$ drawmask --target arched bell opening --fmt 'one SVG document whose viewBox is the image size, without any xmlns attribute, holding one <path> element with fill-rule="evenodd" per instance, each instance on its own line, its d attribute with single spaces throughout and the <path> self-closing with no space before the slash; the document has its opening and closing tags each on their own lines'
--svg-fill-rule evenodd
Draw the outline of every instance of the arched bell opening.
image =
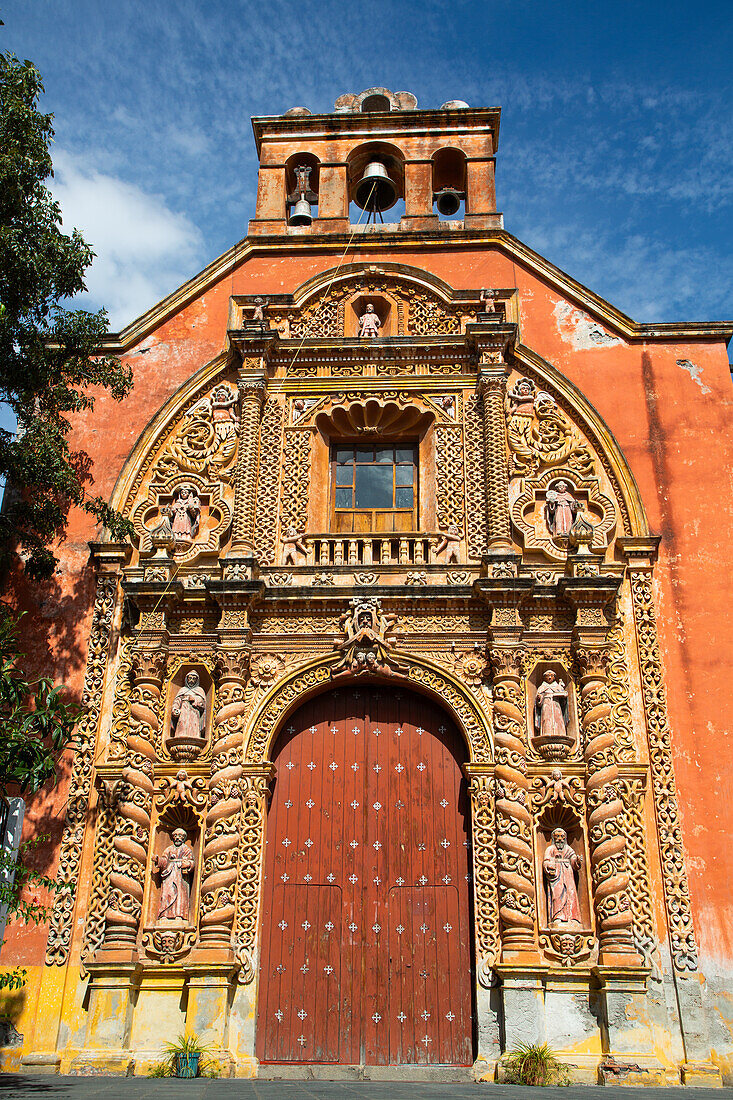
<svg viewBox="0 0 733 1100">
<path fill-rule="evenodd" d="M 467 169 L 466 157 L 462 150 L 454 148 L 444 148 L 437 151 L 432 158 L 432 178 L 433 202 L 440 219 L 447 220 L 462 218 L 465 212 Z"/>
<path fill-rule="evenodd" d="M 270 754 L 277 770 L 267 822 L 264 868 L 262 944 L 256 1050 L 260 1063 L 425 1064 L 471 1065 L 475 1054 L 469 796 L 462 768 L 468 750 L 456 720 L 437 702 L 389 677 L 359 677 L 333 682 L 326 691 L 311 696 L 282 720 Z"/>
<path fill-rule="evenodd" d="M 318 214 L 319 190 L 319 176 L 320 160 L 315 154 L 308 152 L 292 154 L 286 162 L 285 168 L 286 178 L 286 204 L 288 225 L 296 227 L 308 227 Z"/>
<path fill-rule="evenodd" d="M 399 221 L 404 211 L 405 182 L 404 177 L 405 156 L 398 147 L 386 142 L 368 142 L 351 151 L 347 159 L 347 176 L 349 201 L 356 209 L 356 215 L 352 220 L 356 222 Z M 362 216 L 366 211 L 366 219 Z"/>
</svg>

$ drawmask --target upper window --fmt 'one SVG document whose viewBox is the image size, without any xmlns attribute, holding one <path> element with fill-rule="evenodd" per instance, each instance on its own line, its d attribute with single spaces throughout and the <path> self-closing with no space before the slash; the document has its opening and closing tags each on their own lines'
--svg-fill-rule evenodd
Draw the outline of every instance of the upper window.
<svg viewBox="0 0 733 1100">
<path fill-rule="evenodd" d="M 332 496 L 334 512 L 334 530 L 339 532 L 402 531 L 414 530 L 417 499 L 417 447 L 401 443 L 394 446 L 336 446 L 332 456 Z"/>
</svg>

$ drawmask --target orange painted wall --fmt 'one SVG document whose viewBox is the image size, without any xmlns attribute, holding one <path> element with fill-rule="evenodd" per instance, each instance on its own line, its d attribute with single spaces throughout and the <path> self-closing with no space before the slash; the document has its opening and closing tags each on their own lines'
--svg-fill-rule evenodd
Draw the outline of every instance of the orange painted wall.
<svg viewBox="0 0 733 1100">
<path fill-rule="evenodd" d="M 659 343 L 628 344 L 564 300 L 560 291 L 496 248 L 456 245 L 387 248 L 376 236 L 358 241 L 347 257 L 349 263 L 391 261 L 424 268 L 457 288 L 518 287 L 521 313 L 520 341 L 558 368 L 581 389 L 612 430 L 637 479 L 652 531 L 663 535 L 657 577 L 660 640 L 666 667 L 674 754 L 695 921 L 702 955 L 733 961 L 733 845 L 733 784 L 727 764 L 733 748 L 729 717 L 733 661 L 733 574 L 729 566 L 733 534 L 730 471 L 733 467 L 733 444 L 729 429 L 733 391 L 723 341 L 670 346 Z M 224 349 L 230 294 L 292 293 L 307 278 L 337 265 L 344 245 L 309 248 L 301 238 L 292 250 L 254 254 L 155 330 L 125 356 L 134 369 L 134 391 L 120 407 L 102 393 L 93 414 L 78 420 L 72 445 L 86 450 L 94 460 L 95 491 L 109 497 L 122 465 L 149 420 L 188 377 Z M 93 583 L 87 541 L 95 535 L 86 516 L 74 512 L 61 551 L 61 569 L 53 583 L 33 592 L 31 602 L 17 585 L 13 598 L 31 610 L 25 628 L 28 654 L 37 668 L 62 680 L 78 694 L 83 680 Z M 18 959 L 29 964 L 42 961 L 45 931 L 10 931 L 2 962 Z M 56 815 L 52 834 L 57 840 L 63 821 L 65 791 L 63 785 L 35 805 L 28 817 L 30 831 L 40 818 Z M 698 383 L 676 361 L 688 360 L 699 369 Z M 600 344 L 587 335 L 592 328 L 601 329 Z"/>
</svg>

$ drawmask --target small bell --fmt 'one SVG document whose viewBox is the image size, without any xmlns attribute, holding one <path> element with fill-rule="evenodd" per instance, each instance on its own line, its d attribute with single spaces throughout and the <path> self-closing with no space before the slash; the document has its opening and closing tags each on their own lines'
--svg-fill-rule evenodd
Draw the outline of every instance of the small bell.
<svg viewBox="0 0 733 1100">
<path fill-rule="evenodd" d="M 381 212 L 390 208 L 397 200 L 397 190 L 385 167 L 381 162 L 373 161 L 368 164 L 363 176 L 355 191 L 354 200 L 358 206 L 371 212 Z"/>
<path fill-rule="evenodd" d="M 445 187 L 439 191 L 434 195 L 439 214 L 445 217 L 449 217 L 455 214 L 459 210 L 462 196 L 458 191 L 450 187 Z"/>
<path fill-rule="evenodd" d="M 292 209 L 289 219 L 289 224 L 293 226 L 309 226 L 312 222 L 311 206 L 307 199 L 302 197 L 297 200 Z"/>
</svg>

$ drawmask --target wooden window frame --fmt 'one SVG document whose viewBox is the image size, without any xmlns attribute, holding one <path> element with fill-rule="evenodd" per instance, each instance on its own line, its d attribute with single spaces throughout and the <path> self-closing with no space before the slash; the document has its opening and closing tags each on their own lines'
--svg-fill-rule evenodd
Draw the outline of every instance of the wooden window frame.
<svg viewBox="0 0 733 1100">
<path fill-rule="evenodd" d="M 419 441 L 414 439 L 390 441 L 378 440 L 366 442 L 363 438 L 356 439 L 343 438 L 331 441 L 329 459 L 330 487 L 329 495 L 330 507 L 330 531 L 340 534 L 380 534 L 415 532 L 418 528 L 419 504 L 419 482 L 420 464 Z M 412 450 L 413 490 L 412 508 L 408 509 L 394 508 L 336 508 L 336 489 L 349 487 L 336 485 L 337 454 L 339 450 L 365 448 L 370 447 L 373 452 L 377 449 L 392 449 L 392 500 L 396 500 L 396 466 L 408 464 L 396 462 L 395 451 L 408 449 Z M 387 463 L 355 463 L 351 464 L 354 471 L 357 465 L 383 466 Z M 356 480 L 352 477 L 352 494 L 355 490 Z"/>
</svg>

